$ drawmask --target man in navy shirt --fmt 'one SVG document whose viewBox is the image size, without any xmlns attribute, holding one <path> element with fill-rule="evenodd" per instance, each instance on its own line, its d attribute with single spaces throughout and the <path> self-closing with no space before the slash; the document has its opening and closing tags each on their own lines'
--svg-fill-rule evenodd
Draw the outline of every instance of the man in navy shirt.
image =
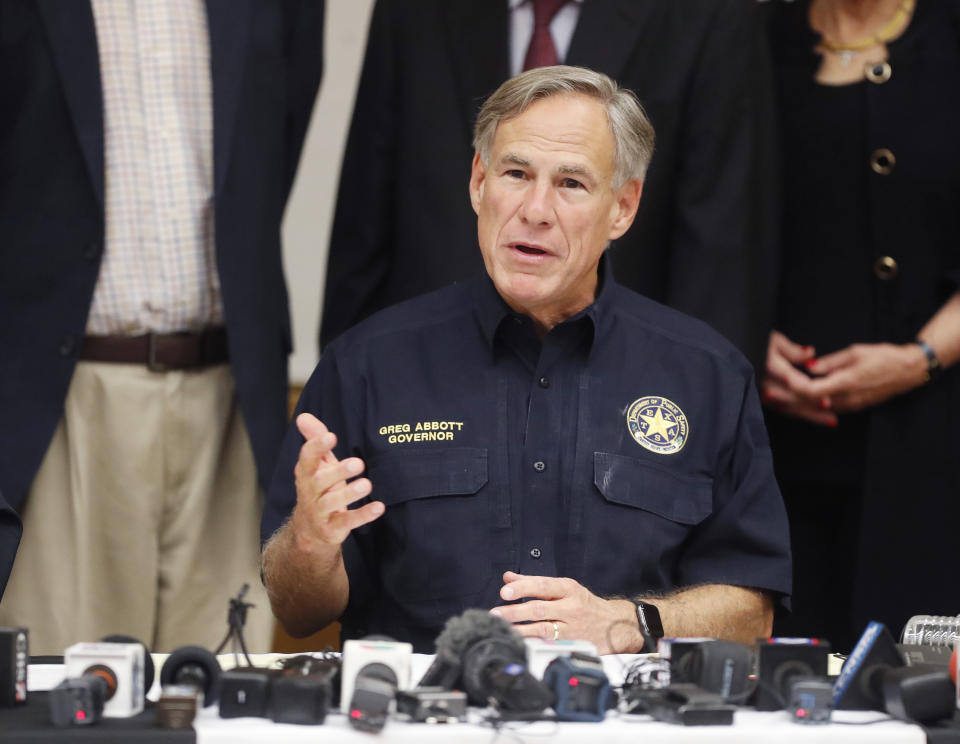
<svg viewBox="0 0 960 744">
<path fill-rule="evenodd" d="M 650 644 L 650 635 L 704 635 L 749 641 L 770 633 L 774 598 L 790 592 L 790 560 L 786 521 L 749 363 L 708 326 L 619 287 L 602 257 L 607 243 L 625 232 L 635 217 L 653 145 L 653 130 L 634 97 L 603 75 L 575 67 L 533 69 L 506 82 L 486 101 L 476 124 L 470 191 L 487 275 L 396 306 L 369 319 L 331 344 L 304 390 L 267 499 L 262 525 L 264 579 L 277 617 L 295 635 L 311 633 L 339 617 L 346 638 L 384 632 L 429 653 L 445 619 L 469 607 L 485 607 L 507 619 L 525 636 L 592 640 L 602 652 L 635 652 Z"/>
</svg>

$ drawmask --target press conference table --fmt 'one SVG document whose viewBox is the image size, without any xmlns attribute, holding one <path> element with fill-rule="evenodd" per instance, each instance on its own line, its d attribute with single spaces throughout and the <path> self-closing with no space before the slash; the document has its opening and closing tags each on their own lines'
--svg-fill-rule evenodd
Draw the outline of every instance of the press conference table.
<svg viewBox="0 0 960 744">
<path fill-rule="evenodd" d="M 835 712 L 836 721 L 825 725 L 803 725 L 792 723 L 785 712 L 759 712 L 746 708 L 735 712 L 734 725 L 685 727 L 653 721 L 647 716 L 610 713 L 604 723 L 511 723 L 504 726 L 499 740 L 505 742 L 546 742 L 603 744 L 607 742 L 664 742 L 668 744 L 694 744 L 722 742 L 780 744 L 821 742 L 885 744 L 924 744 L 928 738 L 921 727 L 891 720 L 865 725 L 848 725 L 883 719 L 881 714 L 870 712 Z M 197 744 L 291 744 L 322 741 L 326 744 L 371 743 L 378 735 L 360 732 L 351 727 L 345 715 L 331 711 L 322 727 L 279 724 L 260 718 L 221 719 L 213 706 L 201 710 L 194 723 Z M 389 720 L 379 739 L 390 742 L 475 742 L 489 744 L 494 740 L 495 732 L 489 723 L 484 723 L 481 711 L 471 710 L 469 722 L 437 725 L 407 723 L 399 720 Z M 49 690 L 62 679 L 63 669 L 58 665 L 30 666 L 30 690 Z M 603 658 L 605 670 L 613 683 L 619 684 L 632 656 L 609 656 Z M 412 678 L 418 680 L 431 662 L 432 656 L 413 655 Z M 280 658 L 276 655 L 252 656 L 255 666 L 268 666 Z M 58 741 L 70 742 L 72 730 L 58 732 Z M 220 657 L 225 669 L 233 665 L 233 657 Z M 156 668 L 160 668 L 165 657 L 155 655 Z M 94 731 L 92 726 L 84 731 L 86 742 Z M 156 699 L 158 692 L 156 684 L 150 697 Z M 5 738 L 0 726 L 0 742 Z"/>
</svg>

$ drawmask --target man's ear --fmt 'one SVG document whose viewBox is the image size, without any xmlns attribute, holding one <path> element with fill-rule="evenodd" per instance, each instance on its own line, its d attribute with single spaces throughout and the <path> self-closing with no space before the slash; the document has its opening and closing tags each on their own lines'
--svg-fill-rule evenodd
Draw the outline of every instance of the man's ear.
<svg viewBox="0 0 960 744">
<path fill-rule="evenodd" d="M 643 188 L 643 179 L 632 179 L 624 183 L 616 193 L 616 200 L 614 205 L 609 240 L 613 240 L 622 236 L 631 225 L 636 215 Z"/>
<path fill-rule="evenodd" d="M 475 153 L 473 160 L 469 188 L 471 201 L 474 211 L 479 215 L 479 206 L 483 196 L 483 192 L 486 174 L 486 168 L 482 161 L 479 153 Z"/>
</svg>

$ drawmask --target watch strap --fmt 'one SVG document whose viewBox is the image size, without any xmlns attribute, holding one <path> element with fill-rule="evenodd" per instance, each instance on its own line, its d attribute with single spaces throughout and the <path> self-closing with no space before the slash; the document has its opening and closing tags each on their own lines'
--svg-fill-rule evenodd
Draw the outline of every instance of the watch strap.
<svg viewBox="0 0 960 744">
<path fill-rule="evenodd" d="M 634 600 L 639 630 L 645 642 L 640 652 L 651 653 L 656 651 L 659 639 L 663 636 L 662 624 L 659 617 L 659 612 L 655 606 L 649 603 L 638 600 Z"/>
<path fill-rule="evenodd" d="M 934 350 L 928 343 L 920 339 L 916 339 L 915 342 L 923 352 L 927 360 L 927 369 L 928 381 L 935 379 L 942 370 L 941 363 Z"/>
</svg>

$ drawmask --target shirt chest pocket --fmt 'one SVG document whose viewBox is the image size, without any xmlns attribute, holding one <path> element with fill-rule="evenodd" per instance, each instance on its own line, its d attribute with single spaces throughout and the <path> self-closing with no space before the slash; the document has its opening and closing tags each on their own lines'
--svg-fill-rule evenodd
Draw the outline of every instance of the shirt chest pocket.
<svg viewBox="0 0 960 744">
<path fill-rule="evenodd" d="M 379 552 L 383 583 L 386 589 L 410 600 L 443 599 L 479 592 L 490 579 L 492 563 L 489 548 L 493 503 L 484 488 L 488 481 L 487 449 L 479 448 L 449 448 L 441 450 L 409 451 L 379 457 L 369 463 L 369 476 L 373 485 L 372 497 L 384 502 L 387 510 L 381 519 Z"/>
<path fill-rule="evenodd" d="M 620 594 L 670 588 L 685 542 L 696 527 L 713 512 L 713 481 L 709 477 L 672 472 L 636 458 L 598 451 L 594 455 L 594 497 L 587 500 L 583 523 L 584 563 L 586 576 L 596 576 L 601 583 L 611 585 L 601 590 Z"/>
<path fill-rule="evenodd" d="M 712 512 L 712 479 L 705 476 L 693 476 L 660 469 L 638 459 L 604 452 L 595 452 L 594 457 L 594 484 L 607 502 L 642 510 L 679 524 L 691 526 L 698 524 Z"/>
</svg>

